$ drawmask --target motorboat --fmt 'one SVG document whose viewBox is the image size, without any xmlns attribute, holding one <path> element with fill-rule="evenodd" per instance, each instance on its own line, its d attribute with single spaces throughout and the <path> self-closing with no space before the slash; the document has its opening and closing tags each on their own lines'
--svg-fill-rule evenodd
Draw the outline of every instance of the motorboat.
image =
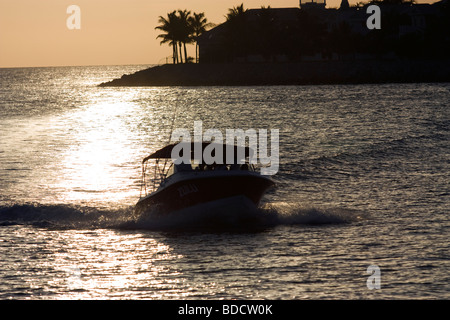
<svg viewBox="0 0 450 320">
<path fill-rule="evenodd" d="M 254 151 L 248 147 L 231 146 L 224 144 L 213 146 L 211 142 L 191 142 L 191 148 L 190 163 L 186 161 L 180 163 L 172 157 L 173 149 L 179 144 L 169 144 L 144 158 L 142 162 L 142 181 L 141 196 L 135 207 L 135 215 L 141 215 L 150 213 L 157 216 L 172 214 L 190 215 L 200 212 L 207 212 L 209 216 L 213 215 L 243 212 L 258 208 L 265 192 L 275 184 L 269 177 L 260 174 L 249 160 Z M 198 146 L 203 156 L 205 148 L 222 148 L 223 161 L 217 161 L 208 165 L 196 156 L 194 151 Z M 153 175 L 148 176 L 146 172 L 149 164 L 153 167 Z M 226 157 L 230 150 L 234 154 L 230 157 Z"/>
</svg>

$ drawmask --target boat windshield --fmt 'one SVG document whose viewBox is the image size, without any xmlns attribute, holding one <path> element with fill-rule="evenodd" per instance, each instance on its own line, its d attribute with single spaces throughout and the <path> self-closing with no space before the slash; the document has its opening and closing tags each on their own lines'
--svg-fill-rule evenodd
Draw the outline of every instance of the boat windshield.
<svg viewBox="0 0 450 320">
<path fill-rule="evenodd" d="M 234 164 L 230 165 L 224 164 L 213 164 L 209 165 L 205 164 L 200 164 L 193 162 L 190 164 L 181 164 L 175 165 L 172 163 L 167 171 L 166 178 L 178 172 L 183 172 L 192 171 L 196 172 L 211 171 L 233 171 L 240 170 L 251 171 L 255 171 L 255 168 L 253 164 L 246 163 L 244 164 Z"/>
</svg>

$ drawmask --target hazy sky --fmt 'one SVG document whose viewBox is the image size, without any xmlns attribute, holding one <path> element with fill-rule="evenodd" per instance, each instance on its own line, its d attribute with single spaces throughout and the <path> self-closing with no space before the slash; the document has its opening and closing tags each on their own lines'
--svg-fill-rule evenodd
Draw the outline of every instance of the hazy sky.
<svg viewBox="0 0 450 320">
<path fill-rule="evenodd" d="M 299 7 L 299 0 L 160 0 L 25 0 L 0 0 L 0 67 L 59 66 L 131 64 L 151 64 L 163 62 L 167 56 L 171 56 L 171 49 L 166 45 L 160 46 L 157 36 L 159 32 L 154 29 L 157 24 L 158 17 L 176 9 L 186 9 L 196 12 L 204 12 L 209 21 L 218 24 L 224 22 L 224 16 L 229 8 L 242 4 L 247 8 L 258 8 L 264 5 L 274 7 Z M 71 14 L 66 13 L 69 5 L 76 5 L 81 9 L 80 29 L 69 30 L 66 23 Z M 327 7 L 338 7 L 341 0 L 327 0 Z M 419 0 L 420 3 L 436 1 L 433 0 Z M 361 0 L 349 0 L 351 5 Z"/>
</svg>

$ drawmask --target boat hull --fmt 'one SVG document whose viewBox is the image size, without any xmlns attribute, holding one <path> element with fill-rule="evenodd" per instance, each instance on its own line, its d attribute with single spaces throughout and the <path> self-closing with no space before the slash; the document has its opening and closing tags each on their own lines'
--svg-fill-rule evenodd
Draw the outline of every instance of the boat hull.
<svg viewBox="0 0 450 320">
<path fill-rule="evenodd" d="M 223 176 L 200 177 L 195 177 L 180 179 L 164 186 L 157 191 L 140 200 L 136 205 L 135 214 L 139 215 L 150 211 L 158 215 L 165 214 L 195 207 L 204 204 L 214 204 L 223 199 L 232 199 L 235 205 L 238 198 L 245 202 L 245 206 L 251 205 L 257 207 L 267 189 L 271 187 L 274 183 L 269 179 L 259 175 L 228 175 L 224 174 Z"/>
</svg>

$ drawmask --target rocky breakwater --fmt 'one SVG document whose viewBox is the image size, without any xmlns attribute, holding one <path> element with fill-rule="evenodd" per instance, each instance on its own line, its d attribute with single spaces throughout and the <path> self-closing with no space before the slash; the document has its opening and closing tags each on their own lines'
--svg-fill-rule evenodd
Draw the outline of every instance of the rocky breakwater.
<svg viewBox="0 0 450 320">
<path fill-rule="evenodd" d="M 233 86 L 256 85 L 289 85 L 334 84 L 379 83 L 438 82 L 450 82 L 450 60 L 354 60 L 352 61 L 318 61 L 291 63 L 246 63 L 224 64 L 185 64 L 156 66 L 130 74 L 99 85 L 104 87 L 111 86 Z"/>
</svg>

